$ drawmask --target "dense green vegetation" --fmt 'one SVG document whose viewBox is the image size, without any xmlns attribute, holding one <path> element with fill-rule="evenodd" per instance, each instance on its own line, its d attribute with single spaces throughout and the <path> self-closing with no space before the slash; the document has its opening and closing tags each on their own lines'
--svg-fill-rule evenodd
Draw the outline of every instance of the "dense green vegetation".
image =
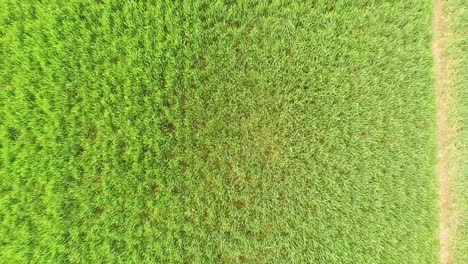
<svg viewBox="0 0 468 264">
<path fill-rule="evenodd" d="M 456 144 L 457 150 L 454 156 L 455 158 L 452 163 L 452 175 L 455 176 L 455 207 L 457 226 L 455 232 L 454 247 L 454 263 L 468 263 L 468 152 L 467 148 L 468 136 L 468 130 L 465 128 L 468 123 L 468 29 L 468 6 L 465 1 L 457 0 L 450 0 L 446 2 L 450 25 L 449 32 L 449 45 L 447 54 L 453 63 L 453 70 L 452 74 L 453 80 L 453 110 L 452 117 L 456 130 Z"/>
<path fill-rule="evenodd" d="M 438 256 L 436 178 L 433 171 L 435 149 L 434 99 L 430 45 L 432 4 L 430 0 L 250 1 L 138 1 L 74 0 L 66 1 L 0 0 L 0 259 L 6 263 L 177 263 L 181 262 L 336 263 L 436 263 Z"/>
</svg>

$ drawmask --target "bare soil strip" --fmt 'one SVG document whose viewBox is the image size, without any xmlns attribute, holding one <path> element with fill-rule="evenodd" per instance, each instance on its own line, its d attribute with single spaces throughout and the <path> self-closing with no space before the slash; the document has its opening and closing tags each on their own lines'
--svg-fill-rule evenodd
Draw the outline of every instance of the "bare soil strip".
<svg viewBox="0 0 468 264">
<path fill-rule="evenodd" d="M 441 248 L 440 255 L 440 263 L 447 264 L 452 263 L 452 253 L 451 248 L 453 244 L 453 237 L 455 226 L 455 219 L 452 203 L 451 190 L 453 185 L 453 181 L 450 172 L 450 154 L 453 150 L 453 140 L 455 133 L 449 118 L 452 104 L 451 93 L 452 82 L 451 65 L 451 60 L 443 53 L 447 46 L 448 32 L 448 18 L 445 9 L 445 0 L 434 0 L 433 35 L 433 53 L 435 61 L 436 95 L 437 117 L 437 135 L 438 145 L 437 172 L 439 179 L 439 195 L 440 217 L 440 244 Z"/>
</svg>

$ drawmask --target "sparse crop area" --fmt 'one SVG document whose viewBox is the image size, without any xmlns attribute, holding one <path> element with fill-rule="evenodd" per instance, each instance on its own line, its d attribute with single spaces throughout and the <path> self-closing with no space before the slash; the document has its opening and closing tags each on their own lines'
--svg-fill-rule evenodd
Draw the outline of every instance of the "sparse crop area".
<svg viewBox="0 0 468 264">
<path fill-rule="evenodd" d="M 453 229 L 452 233 L 453 263 L 468 263 L 468 150 L 467 146 L 468 140 L 468 131 L 466 127 L 468 123 L 468 19 L 468 6 L 465 1 L 455 0 L 449 0 L 446 5 L 448 16 L 448 22 L 449 26 L 448 31 L 446 56 L 450 60 L 451 80 L 452 109 L 450 116 L 454 132 L 453 142 L 454 146 L 450 170 L 451 175 L 453 178 L 453 185 L 451 190 L 453 194 L 452 199 Z"/>
<path fill-rule="evenodd" d="M 432 0 L 247 1 L 194 1 L 22 0 L 0 0 L 0 262 L 9 263 L 437 263 L 439 256 L 437 178 L 435 174 L 436 144 L 435 102 L 431 36 Z"/>
</svg>

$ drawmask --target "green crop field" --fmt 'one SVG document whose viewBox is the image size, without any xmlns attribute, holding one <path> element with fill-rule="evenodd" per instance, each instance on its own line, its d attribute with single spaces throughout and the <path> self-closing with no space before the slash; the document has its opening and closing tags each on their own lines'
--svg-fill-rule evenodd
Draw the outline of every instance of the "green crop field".
<svg viewBox="0 0 468 264">
<path fill-rule="evenodd" d="M 432 0 L 336 0 L 188 1 L 28 0 L 0 0 L 0 263 L 425 263 L 437 263 L 439 253 L 437 191 L 435 170 L 435 107 L 431 34 Z"/>
<path fill-rule="evenodd" d="M 453 104 L 452 119 L 455 124 L 456 133 L 455 142 L 456 149 L 452 169 L 452 173 L 454 176 L 454 205 L 456 227 L 453 244 L 454 252 L 453 263 L 468 263 L 468 150 L 467 146 L 468 140 L 468 131 L 466 127 L 468 123 L 468 22 L 468 6 L 464 0 L 447 0 L 447 11 L 450 17 L 449 24 L 450 23 L 447 55 L 451 59 L 452 63 L 453 72 L 451 73 L 453 77 Z"/>
</svg>

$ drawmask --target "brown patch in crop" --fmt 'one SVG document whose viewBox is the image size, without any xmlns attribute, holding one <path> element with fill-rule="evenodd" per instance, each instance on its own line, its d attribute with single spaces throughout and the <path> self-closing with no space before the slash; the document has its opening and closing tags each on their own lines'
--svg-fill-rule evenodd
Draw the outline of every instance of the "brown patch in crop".
<svg viewBox="0 0 468 264">
<path fill-rule="evenodd" d="M 436 168 L 439 180 L 440 230 L 439 236 L 440 240 L 440 263 L 449 264 L 453 262 L 452 252 L 453 242 L 453 238 L 456 231 L 457 219 L 453 204 L 453 196 L 452 192 L 454 183 L 450 170 L 452 155 L 454 148 L 454 144 L 453 139 L 456 134 L 455 127 L 450 118 L 452 103 L 451 89 L 453 86 L 452 75 L 452 61 L 445 53 L 449 36 L 448 25 L 448 18 L 445 9 L 445 0 L 434 0 L 434 9 L 433 26 L 434 34 L 432 50 L 435 62 L 435 67 L 434 72 L 436 80 L 437 131 L 437 139 L 438 143 L 437 164 Z"/>
</svg>

